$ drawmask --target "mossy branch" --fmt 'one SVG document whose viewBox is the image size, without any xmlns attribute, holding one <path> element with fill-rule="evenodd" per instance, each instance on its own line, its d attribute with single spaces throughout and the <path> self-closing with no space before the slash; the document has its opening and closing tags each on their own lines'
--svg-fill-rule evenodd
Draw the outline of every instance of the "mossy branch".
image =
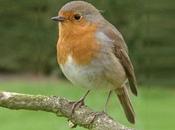
<svg viewBox="0 0 175 130">
<path fill-rule="evenodd" d="M 70 119 L 69 123 L 72 127 L 76 127 L 74 126 L 78 125 L 91 130 L 133 130 L 131 129 L 126 127 L 115 121 L 110 117 L 104 113 L 99 113 L 94 119 L 94 115 L 97 113 L 92 111 L 93 110 L 84 105 L 79 108 L 77 108 L 71 117 L 71 112 L 73 103 L 67 99 L 55 96 L 51 96 L 33 95 L 21 94 L 17 93 L 7 92 L 0 92 L 0 106 L 3 107 L 11 109 L 19 110 L 20 109 L 30 110 L 39 111 L 37 110 L 55 113 L 58 116 L 66 117 L 66 118 Z"/>
</svg>

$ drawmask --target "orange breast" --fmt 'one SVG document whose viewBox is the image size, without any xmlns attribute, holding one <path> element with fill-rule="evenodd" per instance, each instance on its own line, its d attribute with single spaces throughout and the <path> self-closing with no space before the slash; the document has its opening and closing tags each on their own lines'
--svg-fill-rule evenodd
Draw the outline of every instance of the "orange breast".
<svg viewBox="0 0 175 130">
<path fill-rule="evenodd" d="M 85 65 L 91 62 L 91 61 L 98 53 L 100 49 L 100 45 L 97 42 L 95 37 L 96 27 L 97 26 L 91 25 L 89 24 L 82 27 L 72 23 L 67 23 L 64 25 L 60 25 L 59 35 L 59 39 L 57 45 L 57 59 L 59 64 L 64 64 L 67 60 L 69 55 L 72 56 L 72 57 L 75 62 L 76 63 L 80 65 Z"/>
</svg>

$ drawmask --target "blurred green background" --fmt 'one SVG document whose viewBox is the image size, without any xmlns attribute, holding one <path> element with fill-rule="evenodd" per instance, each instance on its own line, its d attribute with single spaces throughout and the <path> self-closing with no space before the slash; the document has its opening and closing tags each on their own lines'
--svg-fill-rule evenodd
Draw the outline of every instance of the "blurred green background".
<svg viewBox="0 0 175 130">
<path fill-rule="evenodd" d="M 104 17 L 117 27 L 123 35 L 129 48 L 131 58 L 134 65 L 139 85 L 140 93 L 138 98 L 133 98 L 134 105 L 137 115 L 137 123 L 135 127 L 140 130 L 175 130 L 175 73 L 175 36 L 175 0 L 115 0 L 86 0 L 97 7 L 98 9 L 103 11 Z M 20 0 L 0 0 L 0 58 L 0 90 L 12 91 L 35 94 L 58 95 L 68 97 L 69 99 L 76 100 L 80 97 L 85 90 L 78 88 L 71 87 L 72 85 L 66 81 L 58 67 L 56 60 L 56 56 L 57 24 L 50 20 L 51 17 L 57 15 L 57 11 L 61 8 L 62 5 L 71 0 L 32 0 L 28 1 Z M 41 129 L 45 130 L 52 129 L 69 130 L 65 119 L 61 118 L 58 118 L 52 114 L 42 112 L 12 111 L 2 108 L 0 108 L 0 130 L 12 130 L 29 129 L 34 130 Z M 108 92 L 101 92 L 98 95 L 92 92 L 91 96 L 88 97 L 87 104 L 95 109 L 99 111 L 103 109 L 104 97 Z M 129 125 L 116 102 L 115 96 L 113 96 L 110 104 L 109 105 L 109 112 L 114 118 L 118 119 L 124 124 Z M 78 128 L 76 130 L 82 130 L 84 129 Z M 71 93 L 66 92 L 71 90 Z"/>
</svg>

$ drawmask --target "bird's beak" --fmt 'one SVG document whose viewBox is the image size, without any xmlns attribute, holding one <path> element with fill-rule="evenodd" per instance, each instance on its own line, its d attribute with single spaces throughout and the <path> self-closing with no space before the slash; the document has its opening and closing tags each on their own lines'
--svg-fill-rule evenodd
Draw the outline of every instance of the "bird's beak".
<svg viewBox="0 0 175 130">
<path fill-rule="evenodd" d="M 65 21 L 65 18 L 62 16 L 54 16 L 56 17 L 52 17 L 51 20 L 59 22 L 61 22 Z"/>
</svg>

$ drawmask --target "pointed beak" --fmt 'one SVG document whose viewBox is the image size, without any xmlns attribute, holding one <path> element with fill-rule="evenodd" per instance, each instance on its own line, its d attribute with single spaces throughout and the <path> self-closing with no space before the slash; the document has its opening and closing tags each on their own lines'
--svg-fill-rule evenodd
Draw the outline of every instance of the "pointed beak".
<svg viewBox="0 0 175 130">
<path fill-rule="evenodd" d="M 54 16 L 56 17 L 52 17 L 51 20 L 59 22 L 61 22 L 65 21 L 65 18 L 62 16 Z"/>
</svg>

